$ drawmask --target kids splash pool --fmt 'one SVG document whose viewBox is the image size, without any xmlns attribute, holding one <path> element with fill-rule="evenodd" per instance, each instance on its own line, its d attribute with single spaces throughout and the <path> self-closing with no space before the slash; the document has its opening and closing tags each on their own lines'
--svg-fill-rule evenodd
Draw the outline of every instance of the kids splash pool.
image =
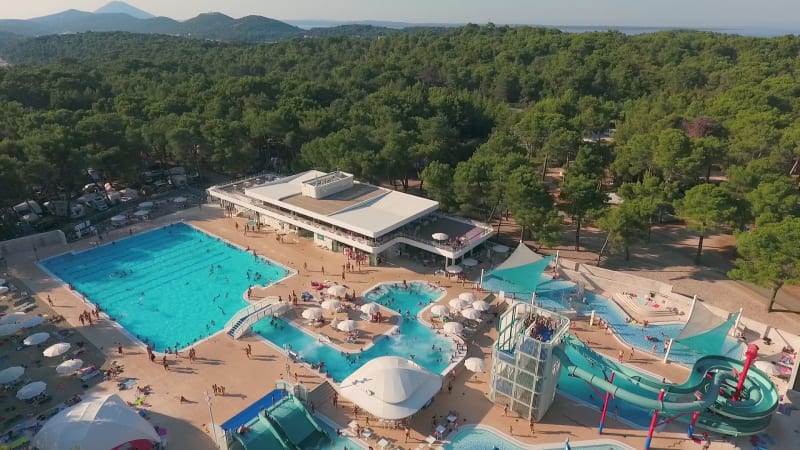
<svg viewBox="0 0 800 450">
<path fill-rule="evenodd" d="M 263 320 L 252 327 L 254 331 L 280 348 L 292 350 L 302 357 L 304 361 L 315 364 L 323 361 L 330 377 L 336 381 L 341 381 L 371 359 L 383 356 L 397 356 L 410 359 L 433 373 L 441 373 L 455 361 L 456 345 L 452 339 L 435 331 L 417 320 L 418 313 L 429 304 L 444 295 L 445 291 L 422 282 L 409 282 L 405 288 L 402 283 L 389 283 L 380 285 L 363 294 L 366 300 L 376 302 L 402 313 L 403 319 L 395 334 L 378 338 L 374 344 L 362 352 L 347 354 L 319 340 L 302 330 L 280 319 Z"/>
<path fill-rule="evenodd" d="M 177 223 L 78 253 L 68 253 L 42 261 L 41 266 L 62 280 L 92 303 L 97 305 L 132 335 L 160 351 L 169 346 L 183 348 L 218 332 L 237 311 L 246 306 L 243 295 L 250 285 L 270 285 L 291 274 L 286 268 L 266 259 L 247 252 L 183 223 Z"/>
</svg>

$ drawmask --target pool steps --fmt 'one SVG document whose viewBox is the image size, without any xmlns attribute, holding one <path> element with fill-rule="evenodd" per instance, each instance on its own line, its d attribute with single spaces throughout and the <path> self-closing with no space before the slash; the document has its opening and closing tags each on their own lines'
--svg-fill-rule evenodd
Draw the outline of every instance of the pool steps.
<svg viewBox="0 0 800 450">
<path fill-rule="evenodd" d="M 267 317 L 277 317 L 282 315 L 289 310 L 288 304 L 280 302 L 278 297 L 273 296 L 242 309 L 235 314 L 228 322 L 225 327 L 226 333 L 234 339 L 238 339 L 244 335 L 255 323 Z"/>
</svg>

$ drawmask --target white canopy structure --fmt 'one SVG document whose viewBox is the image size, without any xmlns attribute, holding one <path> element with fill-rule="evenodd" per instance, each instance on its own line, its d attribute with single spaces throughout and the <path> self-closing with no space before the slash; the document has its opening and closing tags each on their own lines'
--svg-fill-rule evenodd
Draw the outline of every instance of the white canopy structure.
<svg viewBox="0 0 800 450">
<path fill-rule="evenodd" d="M 457 265 L 450 265 L 445 268 L 446 272 L 450 274 L 458 274 L 463 272 L 463 268 L 461 266 Z"/>
<path fill-rule="evenodd" d="M 21 366 L 12 366 L 0 371 L 0 384 L 4 384 L 12 382 L 16 380 L 22 376 L 25 372 L 25 368 Z"/>
<path fill-rule="evenodd" d="M 509 251 L 509 247 L 499 244 L 492 246 L 492 250 L 497 253 L 505 253 Z"/>
<path fill-rule="evenodd" d="M 457 334 L 461 333 L 464 329 L 464 326 L 459 322 L 448 322 L 443 325 L 443 328 L 445 332 L 445 333 L 452 334 Z"/>
<path fill-rule="evenodd" d="M 398 420 L 411 416 L 425 406 L 442 387 L 442 377 L 430 372 L 411 361 L 393 356 L 386 356 L 371 360 L 340 383 L 340 391 L 343 396 L 374 416 L 388 420 Z"/>
<path fill-rule="evenodd" d="M 41 316 L 33 316 L 26 319 L 22 322 L 22 327 L 25 328 L 32 328 L 37 326 L 43 323 L 45 319 Z"/>
<path fill-rule="evenodd" d="M 38 345 L 44 342 L 50 338 L 50 334 L 46 332 L 39 332 L 41 333 L 36 333 L 29 336 L 23 341 L 24 346 L 29 346 Z"/>
<path fill-rule="evenodd" d="M 63 342 L 52 345 L 43 351 L 43 356 L 48 357 L 54 357 L 59 356 L 67 352 L 70 348 L 71 344 Z"/>
<path fill-rule="evenodd" d="M 117 395 L 112 395 L 85 399 L 73 407 L 65 409 L 50 419 L 34 437 L 32 443 L 40 449 L 70 449 L 79 448 L 83 450 L 108 450 L 133 441 L 146 440 L 153 442 L 160 442 L 159 435 L 151 424 L 142 418 Z"/>
<path fill-rule="evenodd" d="M 466 308 L 471 304 L 469 301 L 459 298 L 454 298 L 449 301 L 449 305 L 451 309 L 455 311 L 459 311 L 462 309 Z"/>
<path fill-rule="evenodd" d="M 173 203 L 180 204 L 186 203 L 188 198 L 180 196 L 173 199 Z"/>
<path fill-rule="evenodd" d="M 462 265 L 466 266 L 467 267 L 473 267 L 478 265 L 478 261 L 476 259 L 472 258 L 466 258 L 462 260 Z"/>
<path fill-rule="evenodd" d="M 0 294 L 6 294 L 9 290 L 10 289 L 6 286 L 0 286 Z"/>
<path fill-rule="evenodd" d="M 36 381 L 27 384 L 18 390 L 16 397 L 21 400 L 26 400 L 31 399 L 41 394 L 45 391 L 47 386 L 45 382 L 40 381 Z"/>
<path fill-rule="evenodd" d="M 1 317 L 0 318 L 0 325 L 3 325 L 12 323 L 16 323 L 22 321 L 26 314 L 22 312 L 14 312 Z"/>
<path fill-rule="evenodd" d="M 22 327 L 22 323 L 8 323 L 6 324 L 0 325 L 0 337 L 12 335 L 18 332 Z"/>
<path fill-rule="evenodd" d="M 302 312 L 302 317 L 309 320 L 313 320 L 318 319 L 323 316 L 323 310 L 320 308 L 308 308 Z"/>
<path fill-rule="evenodd" d="M 148 209 L 153 208 L 154 204 L 153 202 L 147 201 L 139 204 L 138 207 L 140 209 Z"/>
<path fill-rule="evenodd" d="M 380 311 L 381 307 L 379 304 L 373 302 L 362 305 L 360 308 L 361 312 L 365 314 L 370 314 L 368 315 L 376 314 Z"/>
<path fill-rule="evenodd" d="M 344 332 L 352 332 L 357 330 L 358 328 L 358 324 L 356 321 L 352 320 L 346 320 L 339 322 L 337 325 L 337 329 Z"/>
<path fill-rule="evenodd" d="M 341 302 L 340 302 L 336 300 L 326 300 L 321 303 L 321 306 L 323 309 L 335 311 L 339 309 L 341 306 Z"/>
<path fill-rule="evenodd" d="M 471 303 L 477 301 L 477 297 L 474 293 L 470 292 L 464 292 L 462 293 L 457 297 Z"/>
<path fill-rule="evenodd" d="M 486 369 L 486 364 L 484 360 L 476 357 L 472 357 L 465 360 L 464 363 L 466 369 L 472 372 L 484 372 Z"/>
<path fill-rule="evenodd" d="M 60 364 L 56 367 L 56 372 L 63 375 L 68 374 L 74 373 L 83 366 L 83 360 L 79 359 L 71 359 L 66 361 L 65 361 Z"/>
<path fill-rule="evenodd" d="M 482 312 L 488 311 L 490 309 L 490 305 L 484 301 L 480 300 L 479 300 L 472 303 L 472 308 L 477 311 Z"/>
<path fill-rule="evenodd" d="M 348 291 L 346 287 L 341 285 L 335 285 L 329 287 L 326 292 L 329 295 L 337 297 L 344 297 L 347 292 Z"/>
<path fill-rule="evenodd" d="M 445 305 L 438 304 L 431 307 L 431 314 L 437 316 L 448 316 L 450 312 L 448 307 Z"/>
<path fill-rule="evenodd" d="M 460 311 L 461 316 L 467 319 L 472 320 L 480 320 L 481 316 L 480 312 L 472 308 L 468 308 Z"/>
</svg>

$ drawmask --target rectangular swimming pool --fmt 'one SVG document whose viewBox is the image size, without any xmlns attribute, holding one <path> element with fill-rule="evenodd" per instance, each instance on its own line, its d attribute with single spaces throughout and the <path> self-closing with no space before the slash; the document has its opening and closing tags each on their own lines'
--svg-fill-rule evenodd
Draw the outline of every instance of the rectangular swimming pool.
<svg viewBox="0 0 800 450">
<path fill-rule="evenodd" d="M 179 223 L 140 234 L 79 253 L 68 253 L 42 261 L 41 266 L 62 280 L 99 307 L 135 337 L 161 351 L 168 347 L 185 348 L 220 331 L 228 320 L 240 309 L 247 306 L 244 296 L 249 286 L 273 284 L 291 273 L 286 268 L 264 258 L 255 256 L 218 238 L 214 237 L 183 223 Z"/>
</svg>

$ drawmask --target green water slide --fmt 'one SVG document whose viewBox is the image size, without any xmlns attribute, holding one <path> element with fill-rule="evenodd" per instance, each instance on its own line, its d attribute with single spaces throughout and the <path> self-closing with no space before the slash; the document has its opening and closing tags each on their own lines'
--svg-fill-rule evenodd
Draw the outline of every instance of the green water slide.
<svg viewBox="0 0 800 450">
<path fill-rule="evenodd" d="M 298 399 L 292 396 L 290 396 L 281 400 L 268 410 L 271 420 L 275 422 L 280 430 L 287 438 L 294 448 L 315 448 L 329 441 L 329 438 L 318 422 Z"/>
<path fill-rule="evenodd" d="M 562 349 L 554 348 L 554 354 L 561 362 L 564 369 L 571 375 L 579 378 L 625 401 L 645 409 L 659 410 L 669 417 L 696 411 L 701 411 L 697 426 L 711 431 L 734 436 L 752 435 L 764 431 L 768 426 L 779 401 L 778 393 L 767 376 L 753 367 L 750 368 L 743 388 L 741 400 L 734 402 L 728 399 L 735 390 L 738 378 L 736 374 L 744 368 L 742 362 L 722 356 L 704 356 L 695 363 L 687 380 L 678 385 L 662 383 L 625 365 L 616 363 L 607 358 L 602 357 L 609 367 L 635 385 L 654 394 L 651 398 L 629 391 L 606 381 L 605 377 L 596 375 L 574 364 Z M 584 355 L 591 353 L 594 358 L 601 357 L 576 339 L 569 337 L 565 341 Z M 654 397 L 662 388 L 665 392 L 664 401 L 660 402 Z"/>
<path fill-rule="evenodd" d="M 259 450 L 264 449 L 287 450 L 295 450 L 295 446 L 287 442 L 285 438 L 277 431 L 270 421 L 260 416 L 260 415 L 246 424 L 249 430 L 247 434 L 243 436 L 235 433 L 235 437 L 242 445 L 245 450 Z"/>
</svg>

